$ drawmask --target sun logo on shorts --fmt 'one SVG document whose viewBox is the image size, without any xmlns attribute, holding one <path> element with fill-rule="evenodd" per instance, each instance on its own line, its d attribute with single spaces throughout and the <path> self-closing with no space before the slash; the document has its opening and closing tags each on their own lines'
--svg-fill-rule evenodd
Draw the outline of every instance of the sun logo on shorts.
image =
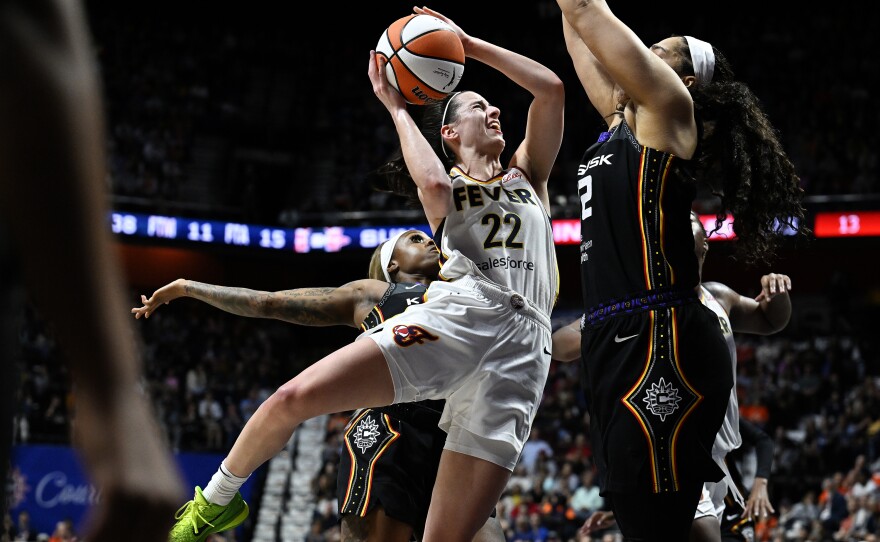
<svg viewBox="0 0 880 542">
<path fill-rule="evenodd" d="M 397 325 L 392 330 L 395 342 L 400 346 L 405 347 L 415 344 L 423 344 L 426 340 L 435 341 L 440 338 L 417 325 Z"/>
<path fill-rule="evenodd" d="M 647 409 L 661 418 L 664 422 L 666 417 L 678 409 L 678 404 L 681 400 L 677 388 L 673 388 L 671 383 L 667 384 L 662 377 L 658 383 L 653 384 L 646 391 L 647 396 L 642 399 L 647 405 Z"/>
<path fill-rule="evenodd" d="M 359 423 L 356 429 L 354 439 L 356 446 L 360 449 L 362 454 L 367 449 L 375 445 L 380 435 L 379 426 L 370 416 L 367 416 Z"/>
</svg>

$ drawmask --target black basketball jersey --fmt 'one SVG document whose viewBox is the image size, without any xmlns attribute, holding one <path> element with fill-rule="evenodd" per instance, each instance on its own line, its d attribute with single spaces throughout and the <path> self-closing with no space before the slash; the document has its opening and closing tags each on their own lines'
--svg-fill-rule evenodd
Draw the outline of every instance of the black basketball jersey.
<svg viewBox="0 0 880 542">
<path fill-rule="evenodd" d="M 383 297 L 373 308 L 361 325 L 361 329 L 365 331 L 375 327 L 389 318 L 405 311 L 408 307 L 423 303 L 427 290 L 427 286 L 417 283 L 391 283 Z M 412 403 L 400 403 L 374 409 L 420 427 L 435 427 L 439 421 L 445 402 L 444 400 L 428 400 Z"/>
<path fill-rule="evenodd" d="M 402 312 L 410 306 L 423 303 L 427 289 L 426 285 L 415 283 L 391 283 L 383 297 L 375 306 L 360 325 L 362 331 L 374 328 L 389 318 Z"/>
<path fill-rule="evenodd" d="M 584 305 L 588 310 L 598 305 L 654 290 L 692 290 L 699 284 L 698 265 L 694 251 L 694 244 L 689 215 L 696 192 L 694 186 L 682 179 L 677 170 L 685 161 L 669 153 L 641 146 L 624 120 L 606 137 L 602 138 L 587 150 L 578 168 L 577 181 L 581 204 L 581 268 Z"/>
</svg>

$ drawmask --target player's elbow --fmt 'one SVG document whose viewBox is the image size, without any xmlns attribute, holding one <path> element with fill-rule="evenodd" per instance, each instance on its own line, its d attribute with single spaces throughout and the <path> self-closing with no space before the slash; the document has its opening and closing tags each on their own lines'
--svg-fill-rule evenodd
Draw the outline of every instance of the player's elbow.
<svg viewBox="0 0 880 542">
<path fill-rule="evenodd" d="M 450 198 L 452 191 L 452 185 L 448 176 L 445 172 L 441 175 L 437 174 L 428 175 L 420 185 L 420 190 L 426 197 L 447 200 Z"/>
<path fill-rule="evenodd" d="M 452 200 L 452 185 L 447 174 L 441 176 L 437 175 L 426 176 L 419 184 L 419 197 L 424 207 L 428 209 L 448 208 L 451 204 Z"/>
<path fill-rule="evenodd" d="M 766 331 L 762 334 L 769 335 L 781 332 L 785 329 L 790 321 L 790 312 L 789 314 L 772 319 L 767 319 Z"/>
<path fill-rule="evenodd" d="M 551 100 L 555 103 L 564 103 L 565 99 L 565 87 L 563 82 L 555 73 L 551 73 L 546 79 L 541 89 L 541 95 L 547 100 Z"/>
</svg>

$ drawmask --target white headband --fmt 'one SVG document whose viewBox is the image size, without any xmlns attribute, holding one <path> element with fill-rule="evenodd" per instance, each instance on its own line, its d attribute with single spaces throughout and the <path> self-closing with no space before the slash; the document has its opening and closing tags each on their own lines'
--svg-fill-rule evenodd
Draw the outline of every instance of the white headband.
<svg viewBox="0 0 880 542">
<path fill-rule="evenodd" d="M 382 271 L 385 278 L 388 282 L 393 282 L 387 269 L 390 262 L 397 242 L 402 236 L 412 230 L 404 230 L 399 232 L 387 240 L 382 246 L 380 252 L 380 262 Z"/>
<path fill-rule="evenodd" d="M 445 105 L 441 119 L 441 123 L 440 128 L 445 125 L 445 121 L 448 110 L 450 105 L 454 98 L 461 91 L 455 91 Z M 445 157 L 449 159 L 446 149 L 445 143 L 443 139 L 442 132 L 441 134 L 441 149 Z"/>
<path fill-rule="evenodd" d="M 715 62 L 715 56 L 711 44 L 705 41 L 689 36 L 684 36 L 687 41 L 689 47 L 697 83 L 711 83 L 714 72 Z"/>
</svg>

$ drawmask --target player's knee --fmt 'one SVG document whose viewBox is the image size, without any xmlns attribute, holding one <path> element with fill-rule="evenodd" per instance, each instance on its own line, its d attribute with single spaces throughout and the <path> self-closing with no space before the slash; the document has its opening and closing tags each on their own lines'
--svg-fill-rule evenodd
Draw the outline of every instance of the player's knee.
<svg viewBox="0 0 880 542">
<path fill-rule="evenodd" d="M 266 405 L 270 410 L 273 416 L 289 419 L 292 422 L 297 424 L 304 420 L 307 415 L 304 410 L 309 403 L 309 393 L 307 387 L 295 381 L 291 381 L 278 388 L 266 401 Z"/>
</svg>

